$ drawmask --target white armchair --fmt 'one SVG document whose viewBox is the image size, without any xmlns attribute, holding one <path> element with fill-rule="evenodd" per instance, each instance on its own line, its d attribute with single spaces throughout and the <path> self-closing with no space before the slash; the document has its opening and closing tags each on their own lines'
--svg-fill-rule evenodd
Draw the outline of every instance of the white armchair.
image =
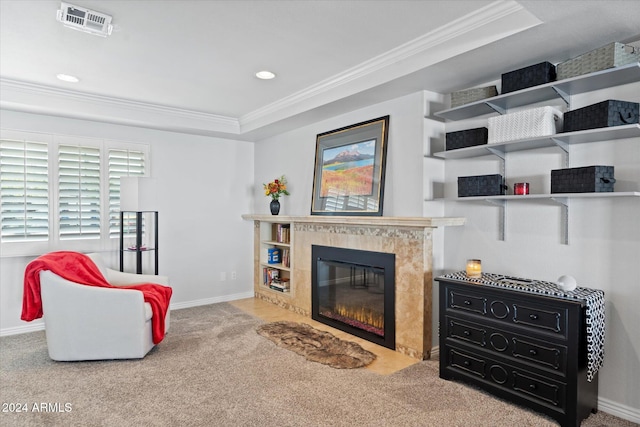
<svg viewBox="0 0 640 427">
<path fill-rule="evenodd" d="M 142 292 L 120 289 L 86 286 L 66 280 L 50 271 L 40 272 L 42 306 L 44 314 L 45 331 L 50 358 L 59 361 L 119 359 L 143 358 L 154 346 L 152 335 L 152 310 L 150 304 L 145 302 Z M 87 254 L 92 259 L 108 282 L 115 286 L 119 286 L 143 283 L 155 283 L 168 286 L 169 280 L 167 276 L 144 275 L 125 273 L 106 268 L 100 254 Z M 169 328 L 169 310 L 167 310 L 165 321 L 165 333 Z"/>
</svg>

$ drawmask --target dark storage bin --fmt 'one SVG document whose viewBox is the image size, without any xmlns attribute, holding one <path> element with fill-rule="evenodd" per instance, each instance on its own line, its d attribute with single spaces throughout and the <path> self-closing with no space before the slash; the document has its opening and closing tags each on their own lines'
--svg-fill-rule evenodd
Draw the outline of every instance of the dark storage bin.
<svg viewBox="0 0 640 427">
<path fill-rule="evenodd" d="M 447 133 L 446 134 L 446 150 L 456 149 L 485 144 L 487 144 L 488 138 L 488 130 L 485 126 L 480 128 L 477 128 Z"/>
<path fill-rule="evenodd" d="M 502 86 L 501 93 L 504 94 L 510 92 L 551 82 L 556 80 L 556 69 L 554 65 L 548 62 L 540 63 L 502 74 Z"/>
<path fill-rule="evenodd" d="M 600 192 L 614 192 L 614 166 L 607 166 L 597 165 L 594 166 L 571 168 L 555 170 L 551 170 L 551 193 L 577 193 Z"/>
<path fill-rule="evenodd" d="M 502 175 L 498 174 L 492 175 L 484 175 L 474 176 L 458 177 L 458 197 L 481 196 L 504 195 L 507 187 L 504 184 L 504 179 Z"/>
<path fill-rule="evenodd" d="M 608 100 L 564 113 L 564 118 L 563 131 L 567 132 L 590 129 L 618 126 L 629 124 L 639 123 L 639 103 L 616 100 Z"/>
</svg>

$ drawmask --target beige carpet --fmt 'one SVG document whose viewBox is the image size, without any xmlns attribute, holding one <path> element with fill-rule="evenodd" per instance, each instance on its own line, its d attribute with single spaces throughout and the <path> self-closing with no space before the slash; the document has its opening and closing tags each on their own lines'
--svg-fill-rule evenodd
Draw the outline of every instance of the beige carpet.
<svg viewBox="0 0 640 427">
<path fill-rule="evenodd" d="M 53 362 L 48 358 L 44 333 L 40 332 L 0 338 L 0 392 L 2 404 L 15 403 L 26 404 L 29 411 L 18 413 L 0 412 L 0 426 L 350 426 L 530 426 L 541 427 L 558 425 L 548 418 L 510 404 L 462 384 L 438 379 L 438 361 L 420 362 L 391 375 L 383 376 L 364 369 L 341 370 L 309 361 L 298 355 L 278 347 L 255 332 L 261 321 L 226 303 L 172 311 L 171 331 L 164 341 L 141 360 L 89 362 Z M 583 427 L 608 426 L 629 427 L 633 424 L 600 412 L 582 423 Z M 52 412 L 32 412 L 33 405 L 42 403 Z"/>
</svg>

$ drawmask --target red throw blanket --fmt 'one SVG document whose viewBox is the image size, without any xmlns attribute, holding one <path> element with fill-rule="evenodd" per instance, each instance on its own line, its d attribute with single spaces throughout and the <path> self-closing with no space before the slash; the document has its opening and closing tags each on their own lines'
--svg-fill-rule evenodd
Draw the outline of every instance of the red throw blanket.
<svg viewBox="0 0 640 427">
<path fill-rule="evenodd" d="M 147 283 L 125 286 L 114 286 L 108 283 L 94 262 L 87 256 L 81 253 L 66 251 L 59 251 L 46 254 L 39 257 L 28 264 L 25 270 L 24 279 L 23 305 L 21 319 L 25 321 L 30 321 L 43 317 L 42 303 L 40 289 L 40 271 L 48 270 L 67 280 L 84 285 L 112 288 L 137 290 L 142 292 L 144 296 L 144 301 L 150 303 L 153 312 L 152 321 L 153 341 L 155 345 L 163 340 L 165 329 L 165 318 L 172 293 L 172 288 L 156 284 Z"/>
</svg>

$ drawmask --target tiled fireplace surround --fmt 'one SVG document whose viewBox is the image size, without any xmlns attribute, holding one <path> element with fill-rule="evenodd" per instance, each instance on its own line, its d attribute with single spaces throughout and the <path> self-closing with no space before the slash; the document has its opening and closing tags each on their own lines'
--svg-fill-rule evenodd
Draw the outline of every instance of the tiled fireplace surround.
<svg viewBox="0 0 640 427">
<path fill-rule="evenodd" d="M 395 274 L 395 319 L 396 351 L 421 360 L 430 358 L 432 338 L 432 297 L 433 261 L 432 232 L 435 227 L 464 225 L 464 218 L 356 217 L 316 216 L 287 216 L 243 215 L 244 220 L 254 220 L 254 285 L 255 297 L 262 299 L 311 318 L 311 298 L 312 244 L 360 250 L 394 253 L 396 257 Z M 279 295 L 261 286 L 262 268 L 259 263 L 260 247 L 260 222 L 273 222 L 292 223 L 291 294 Z"/>
</svg>

